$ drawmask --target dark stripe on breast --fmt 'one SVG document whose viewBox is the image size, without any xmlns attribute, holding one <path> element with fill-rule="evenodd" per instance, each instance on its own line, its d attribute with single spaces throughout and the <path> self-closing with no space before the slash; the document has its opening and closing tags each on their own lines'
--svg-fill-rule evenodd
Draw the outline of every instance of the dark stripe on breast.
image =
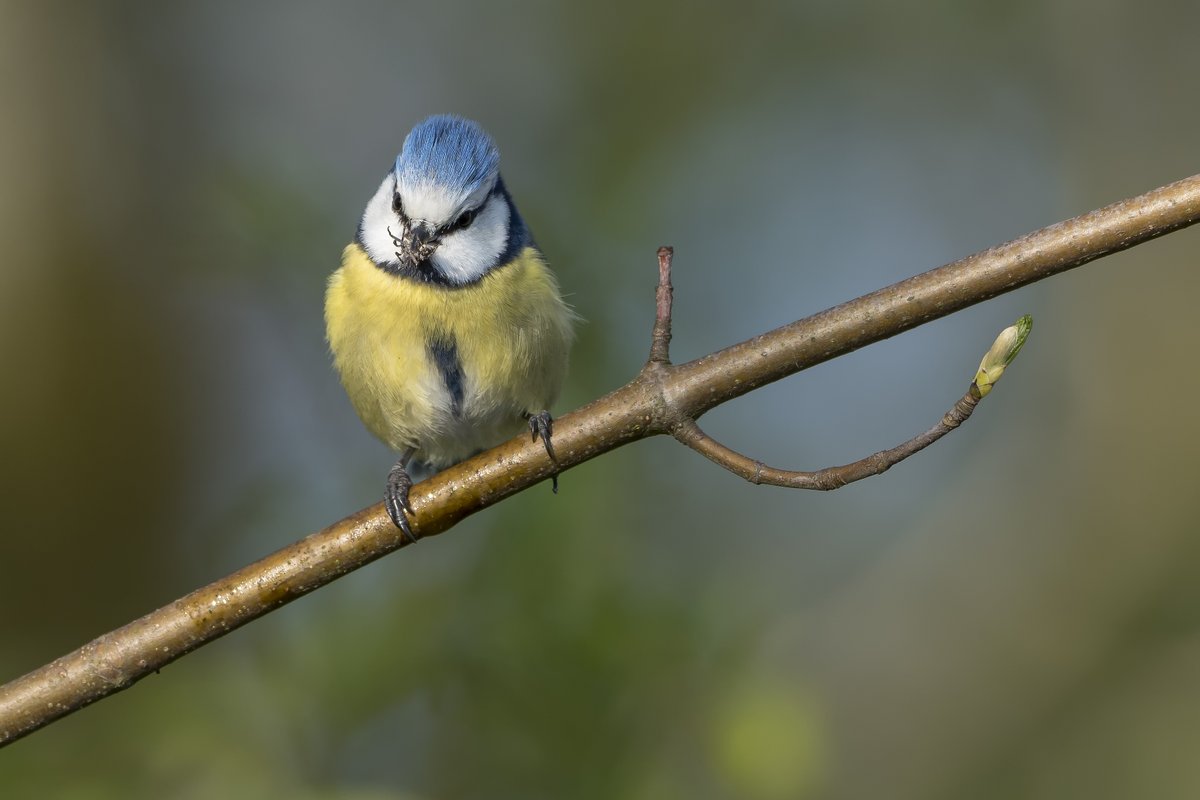
<svg viewBox="0 0 1200 800">
<path fill-rule="evenodd" d="M 461 416 L 464 394 L 464 375 L 462 366 L 453 337 L 446 335 L 439 335 L 427 341 L 427 349 L 451 398 L 451 412 L 456 417 Z"/>
</svg>

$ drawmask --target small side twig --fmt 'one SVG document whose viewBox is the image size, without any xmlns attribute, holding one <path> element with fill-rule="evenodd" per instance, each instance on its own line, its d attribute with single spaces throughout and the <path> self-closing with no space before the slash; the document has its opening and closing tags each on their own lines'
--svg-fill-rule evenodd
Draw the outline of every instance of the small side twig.
<svg viewBox="0 0 1200 800">
<path fill-rule="evenodd" d="M 969 389 L 932 428 L 894 447 L 880 451 L 848 464 L 811 471 L 786 470 L 773 467 L 744 455 L 718 442 L 700 428 L 693 417 L 674 407 L 668 412 L 672 419 L 668 429 L 675 439 L 731 472 L 754 484 L 826 491 L 881 473 L 929 446 L 964 423 L 972 414 L 979 401 L 987 394 L 1022 347 L 1032 327 L 1032 318 L 1027 314 L 999 335 L 985 356 Z M 669 358 L 673 297 L 671 278 L 673 248 L 664 245 L 658 249 L 659 280 L 656 292 L 656 313 L 648 362 L 641 375 L 650 378 L 672 371 Z"/>
<path fill-rule="evenodd" d="M 852 482 L 880 474 L 901 461 L 927 447 L 961 424 L 970 416 L 980 399 L 969 391 L 955 405 L 934 427 L 896 447 L 881 451 L 846 465 L 829 467 L 813 471 L 794 471 L 775 468 L 741 454 L 716 441 L 690 420 L 683 421 L 673 434 L 676 439 L 731 472 L 756 485 L 764 484 L 783 487 L 817 490 L 833 490 Z"/>
<path fill-rule="evenodd" d="M 986 396 L 1024 344 L 1032 325 L 1032 318 L 1027 315 L 1002 332 L 985 356 L 969 389 L 933 427 L 895 447 L 880 451 L 846 465 L 829 467 L 814 471 L 796 471 L 774 468 L 737 452 L 717 441 L 703 431 L 692 418 L 683 418 L 677 421 L 672 431 L 674 438 L 729 471 L 756 485 L 764 484 L 784 487 L 827 491 L 881 473 L 934 443 L 968 419 L 981 399 Z"/>
<path fill-rule="evenodd" d="M 669 348 L 671 337 L 671 322 L 673 295 L 673 289 L 671 283 L 671 270 L 673 254 L 673 247 L 663 246 L 658 249 L 657 254 L 659 269 L 659 281 L 656 291 L 656 317 L 653 329 L 649 362 L 666 365 L 670 364 Z"/>
</svg>

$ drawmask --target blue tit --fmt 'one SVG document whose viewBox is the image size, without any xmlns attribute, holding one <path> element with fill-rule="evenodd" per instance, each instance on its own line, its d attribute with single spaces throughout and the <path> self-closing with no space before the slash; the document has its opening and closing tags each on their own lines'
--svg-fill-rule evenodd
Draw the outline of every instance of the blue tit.
<svg viewBox="0 0 1200 800">
<path fill-rule="evenodd" d="M 541 437 L 552 459 L 550 409 L 564 380 L 576 316 L 563 299 L 556 281 L 499 175 L 499 153 L 491 137 L 475 122 L 453 116 L 433 116 L 419 123 L 406 137 L 401 152 L 366 207 L 353 242 L 344 249 L 340 268 L 329 279 L 325 309 L 327 335 L 335 366 L 357 414 L 372 433 L 401 455 L 386 479 L 385 506 L 393 522 L 412 540 L 409 464 L 441 469 L 507 439 L 527 422 L 534 439 Z"/>
</svg>

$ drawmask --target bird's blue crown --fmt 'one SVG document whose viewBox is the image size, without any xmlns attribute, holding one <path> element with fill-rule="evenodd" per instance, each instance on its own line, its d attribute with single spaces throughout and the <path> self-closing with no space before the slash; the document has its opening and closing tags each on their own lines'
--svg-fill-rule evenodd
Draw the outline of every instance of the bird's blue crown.
<svg viewBox="0 0 1200 800">
<path fill-rule="evenodd" d="M 416 125 L 405 139 L 402 150 L 395 163 L 395 174 L 404 185 L 434 184 L 448 187 L 470 195 L 498 172 L 499 152 L 490 136 L 475 122 L 453 115 L 439 115 L 430 117 Z"/>
</svg>

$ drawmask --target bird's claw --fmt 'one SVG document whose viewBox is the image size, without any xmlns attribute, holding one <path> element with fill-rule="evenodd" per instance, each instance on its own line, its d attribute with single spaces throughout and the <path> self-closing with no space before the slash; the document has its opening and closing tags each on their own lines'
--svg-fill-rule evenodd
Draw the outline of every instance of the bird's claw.
<svg viewBox="0 0 1200 800">
<path fill-rule="evenodd" d="M 552 446 L 551 438 L 553 431 L 553 419 L 548 411 L 543 411 L 535 414 L 529 414 L 527 418 L 531 435 L 531 440 L 535 441 L 540 437 L 551 460 L 556 462 L 557 459 Z"/>
<path fill-rule="evenodd" d="M 409 501 L 409 492 L 412 485 L 412 480 L 406 470 L 404 463 L 399 462 L 389 471 L 386 483 L 384 502 L 386 510 L 393 523 L 399 528 L 411 543 L 416 543 L 417 539 L 411 528 L 408 516 L 414 513 Z"/>
<path fill-rule="evenodd" d="M 553 419 L 548 411 L 544 410 L 538 413 L 526 415 L 531 435 L 531 440 L 535 441 L 540 437 L 551 460 L 557 464 L 557 458 L 553 448 L 551 439 L 553 431 Z M 552 490 L 556 495 L 558 491 L 558 475 L 554 474 L 552 478 Z"/>
</svg>

